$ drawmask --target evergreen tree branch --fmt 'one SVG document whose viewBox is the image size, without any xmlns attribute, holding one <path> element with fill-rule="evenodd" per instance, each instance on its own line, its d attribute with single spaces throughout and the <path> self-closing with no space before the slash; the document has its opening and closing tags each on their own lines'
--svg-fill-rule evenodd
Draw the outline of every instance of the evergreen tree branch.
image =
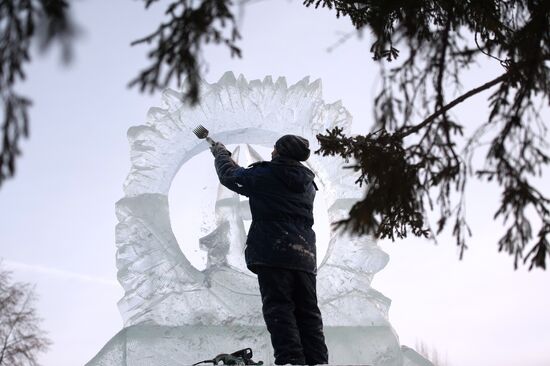
<svg viewBox="0 0 550 366">
<path fill-rule="evenodd" d="M 29 137 L 29 111 L 32 103 L 29 98 L 19 95 L 15 90 L 16 84 L 25 79 L 25 65 L 31 60 L 30 53 L 31 42 L 36 36 L 41 50 L 46 50 L 55 42 L 59 42 L 62 47 L 62 54 L 64 61 L 69 61 L 71 57 L 71 44 L 76 32 L 69 18 L 67 0 L 28 0 L 26 1 L 0 1 L 0 109 L 2 113 L 0 161 L 0 188 L 6 179 L 14 176 L 16 169 L 16 159 L 21 153 L 19 146 L 21 139 Z"/>
<path fill-rule="evenodd" d="M 439 117 L 457 105 L 463 102 L 469 98 L 498 84 L 502 82 L 509 76 L 508 71 L 498 77 L 482 85 L 471 90 L 456 98 L 433 113 L 421 122 L 416 125 L 412 126 L 407 126 L 403 127 L 400 131 L 396 132 L 396 137 L 403 138 L 410 135 L 420 131 Z"/>
<path fill-rule="evenodd" d="M 184 76 L 187 77 L 187 89 L 184 96 L 193 104 L 198 103 L 199 99 L 200 68 L 201 64 L 199 59 L 204 45 L 210 43 L 227 45 L 232 57 L 241 57 L 241 50 L 236 46 L 236 42 L 240 37 L 232 11 L 230 0 L 202 0 L 196 7 L 194 2 L 186 0 L 177 0 L 169 4 L 165 13 L 170 19 L 166 22 L 161 24 L 158 29 L 147 36 L 132 42 L 131 45 L 147 44 L 156 43 L 156 46 L 149 51 L 148 56 L 151 61 L 151 65 L 140 72 L 138 76 L 129 82 L 128 87 L 139 86 L 140 90 L 152 92 L 166 88 L 174 78 L 180 86 Z M 230 32 L 223 32 L 227 23 L 231 24 Z M 156 0 L 145 0 L 147 8 Z"/>
</svg>

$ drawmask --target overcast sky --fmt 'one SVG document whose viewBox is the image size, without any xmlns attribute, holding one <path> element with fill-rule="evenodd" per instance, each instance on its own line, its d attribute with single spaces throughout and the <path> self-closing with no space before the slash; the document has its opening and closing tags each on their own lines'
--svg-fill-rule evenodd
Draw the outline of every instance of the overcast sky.
<svg viewBox="0 0 550 366">
<path fill-rule="evenodd" d="M 116 279 L 114 229 L 116 222 L 113 204 L 123 196 L 122 185 L 130 167 L 126 132 L 129 127 L 144 123 L 147 109 L 160 105 L 160 95 L 142 95 L 125 85 L 145 64 L 146 47 L 129 47 L 131 41 L 153 30 L 160 21 L 162 7 L 145 12 L 140 1 L 120 1 L 72 1 L 75 19 L 83 32 L 75 47 L 75 59 L 70 67 L 61 66 L 58 52 L 36 57 L 27 70 L 28 81 L 19 88 L 34 100 L 31 116 L 31 137 L 22 144 L 23 155 L 18 161 L 16 178 L 6 182 L 0 190 L 0 254 L 16 280 L 34 283 L 39 297 L 37 309 L 54 344 L 40 359 L 45 366 L 66 366 L 83 365 L 123 326 L 115 303 L 123 296 Z M 446 356 L 449 365 L 510 366 L 514 365 L 545 366 L 550 364 L 550 313 L 549 272 L 513 270 L 512 258 L 498 253 L 496 243 L 502 232 L 502 222 L 491 219 L 499 199 L 495 187 L 472 181 L 468 194 L 468 211 L 474 236 L 464 260 L 460 262 L 452 239 L 447 235 L 442 236 L 438 245 L 417 238 L 381 244 L 391 257 L 389 265 L 374 278 L 373 286 L 393 300 L 389 318 L 404 344 L 412 346 L 421 341 Z M 225 48 L 208 48 L 204 56 L 209 64 L 206 80 L 214 83 L 228 70 L 250 79 L 286 76 L 289 86 L 308 75 L 322 79 L 325 102 L 340 100 L 353 116 L 355 132 L 366 132 L 372 124 L 372 102 L 377 86 L 377 68 L 369 55 L 370 39 L 353 39 L 329 54 L 326 49 L 352 28 L 346 19 L 337 20 L 333 13 L 323 10 L 306 9 L 298 2 L 265 1 L 248 6 L 242 31 L 243 60 L 231 60 Z M 470 128 L 484 118 L 487 92 L 474 98 L 452 113 Z M 485 82 L 502 71 L 496 62 L 469 73 L 464 82 L 466 88 Z M 548 169 L 540 187 L 550 187 Z M 550 118 L 546 108 L 545 119 Z"/>
</svg>

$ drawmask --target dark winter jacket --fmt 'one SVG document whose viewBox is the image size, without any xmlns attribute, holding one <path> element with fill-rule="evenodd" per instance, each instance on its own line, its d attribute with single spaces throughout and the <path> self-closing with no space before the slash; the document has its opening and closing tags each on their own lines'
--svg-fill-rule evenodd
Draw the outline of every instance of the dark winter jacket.
<svg viewBox="0 0 550 366">
<path fill-rule="evenodd" d="M 245 257 L 248 268 L 253 272 L 259 266 L 267 266 L 305 271 L 316 274 L 316 255 L 315 234 L 312 229 L 313 221 L 313 203 L 317 188 L 314 182 L 314 173 L 299 162 L 288 158 L 277 157 L 272 160 L 253 164 L 248 168 L 241 167 L 231 159 L 229 151 L 223 150 L 215 154 L 215 166 L 220 182 L 229 189 L 249 198 L 252 220 L 246 244 Z"/>
</svg>

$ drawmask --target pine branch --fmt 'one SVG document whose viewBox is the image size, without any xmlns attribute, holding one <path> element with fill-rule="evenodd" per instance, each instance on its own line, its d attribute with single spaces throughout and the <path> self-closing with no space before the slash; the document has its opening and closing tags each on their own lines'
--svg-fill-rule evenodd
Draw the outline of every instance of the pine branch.
<svg viewBox="0 0 550 366">
<path fill-rule="evenodd" d="M 68 3 L 64 0 L 41 0 L 39 1 L 0 1 L 0 108 L 3 112 L 1 130 L 2 139 L 0 154 L 0 188 L 6 179 L 14 176 L 16 169 L 16 159 L 21 153 L 19 146 L 21 139 L 29 137 L 29 111 L 32 103 L 30 99 L 15 92 L 15 87 L 17 83 L 25 79 L 25 66 L 30 60 L 30 52 L 31 41 L 38 36 L 39 45 L 42 50 L 49 48 L 54 42 L 59 42 L 62 47 L 64 60 L 69 62 L 71 53 L 71 42 L 75 35 L 74 27 L 69 20 L 68 11 Z"/>
<path fill-rule="evenodd" d="M 193 104 L 198 103 L 199 99 L 200 67 L 201 63 L 199 59 L 203 45 L 210 43 L 226 45 L 230 51 L 231 56 L 241 57 L 241 50 L 236 46 L 236 42 L 240 37 L 232 11 L 230 7 L 232 1 L 226 0 L 203 0 L 195 7 L 193 2 L 179 0 L 173 2 L 167 6 L 166 14 L 170 19 L 166 22 L 161 24 L 157 30 L 146 36 L 132 42 L 131 45 L 148 44 L 156 43 L 154 47 L 149 51 L 148 56 L 151 61 L 151 65 L 140 72 L 138 76 L 129 82 L 128 87 L 138 86 L 142 92 L 147 90 L 151 92 L 164 89 L 175 79 L 179 87 L 185 75 L 187 79 L 187 89 L 184 96 Z M 231 24 L 230 32 L 223 32 L 227 23 Z M 146 0 L 146 6 L 150 6 L 153 0 Z"/>
<path fill-rule="evenodd" d="M 396 132 L 397 136 L 401 138 L 408 136 L 419 131 L 431 123 L 439 117 L 457 105 L 463 102 L 469 98 L 502 82 L 509 76 L 508 71 L 498 77 L 478 87 L 477 87 L 458 97 L 436 111 L 424 120 L 418 124 L 414 126 L 406 126 L 401 129 L 401 131 Z"/>
</svg>

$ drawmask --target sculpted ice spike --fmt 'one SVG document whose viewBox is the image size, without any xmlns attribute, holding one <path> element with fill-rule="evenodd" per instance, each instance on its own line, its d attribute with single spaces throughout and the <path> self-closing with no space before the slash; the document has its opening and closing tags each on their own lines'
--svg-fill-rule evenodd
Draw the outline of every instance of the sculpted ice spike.
<svg viewBox="0 0 550 366">
<path fill-rule="evenodd" d="M 248 144 L 246 145 L 250 156 L 251 156 L 252 161 L 255 162 L 263 161 L 266 160 L 262 158 L 262 156 L 250 145 Z"/>
<path fill-rule="evenodd" d="M 228 227 L 227 234 L 227 240 L 230 245 L 226 254 L 225 262 L 227 266 L 231 266 L 234 269 L 246 272 L 246 267 L 244 259 L 244 252 L 246 237 L 246 232 L 243 220 L 244 220 L 241 203 L 245 203 L 248 207 L 248 201 L 244 202 L 240 199 L 239 195 L 218 183 L 218 190 L 215 207 L 215 219 L 217 223 L 227 223 Z M 232 159 L 239 162 L 240 152 L 240 146 L 237 146 L 232 153 Z"/>
</svg>

